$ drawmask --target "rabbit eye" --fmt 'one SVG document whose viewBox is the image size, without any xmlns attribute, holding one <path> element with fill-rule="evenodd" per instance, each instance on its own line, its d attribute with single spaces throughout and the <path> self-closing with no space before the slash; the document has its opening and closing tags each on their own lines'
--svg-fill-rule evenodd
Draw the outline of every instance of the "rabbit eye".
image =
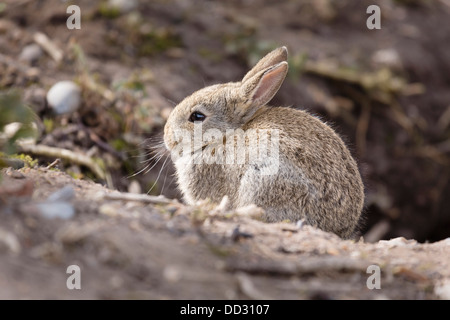
<svg viewBox="0 0 450 320">
<path fill-rule="evenodd" d="M 191 122 L 199 121 L 203 121 L 207 118 L 206 117 L 203 113 L 199 112 L 195 111 L 197 112 L 194 112 L 190 115 L 189 120 Z"/>
</svg>

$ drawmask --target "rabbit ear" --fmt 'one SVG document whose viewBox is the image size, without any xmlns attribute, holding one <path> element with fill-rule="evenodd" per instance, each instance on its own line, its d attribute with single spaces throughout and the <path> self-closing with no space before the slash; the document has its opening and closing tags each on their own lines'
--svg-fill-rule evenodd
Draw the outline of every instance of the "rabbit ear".
<svg viewBox="0 0 450 320">
<path fill-rule="evenodd" d="M 244 100 L 249 102 L 244 109 L 247 109 L 245 113 L 249 114 L 248 110 L 252 115 L 259 107 L 268 103 L 278 91 L 282 84 L 287 74 L 288 68 L 288 63 L 284 61 L 259 72 L 242 84 L 241 90 Z"/>
<path fill-rule="evenodd" d="M 285 46 L 277 48 L 269 53 L 258 62 L 244 77 L 242 81 L 243 82 L 245 82 L 259 72 L 277 64 L 284 61 L 287 61 L 287 53 L 288 55 L 287 49 Z"/>
</svg>

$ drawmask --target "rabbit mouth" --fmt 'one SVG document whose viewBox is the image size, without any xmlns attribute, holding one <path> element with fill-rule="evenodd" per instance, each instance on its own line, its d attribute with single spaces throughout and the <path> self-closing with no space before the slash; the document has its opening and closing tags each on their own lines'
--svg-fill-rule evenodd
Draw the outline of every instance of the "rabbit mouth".
<svg viewBox="0 0 450 320">
<path fill-rule="evenodd" d="M 186 155 L 193 156 L 191 155 L 202 153 L 211 143 L 202 144 L 202 145 L 196 148 L 195 149 L 195 144 L 189 143 L 183 143 L 179 141 L 170 141 L 165 143 L 166 147 L 171 153 L 185 156 Z"/>
<path fill-rule="evenodd" d="M 200 152 L 200 151 L 203 152 L 208 147 L 222 147 L 226 146 L 227 136 L 224 134 L 222 137 L 222 141 L 220 141 L 220 138 L 218 138 L 212 141 L 207 142 L 209 143 L 204 143 L 201 147 L 195 148 L 195 144 L 194 146 L 195 150 L 194 148 L 193 153 Z"/>
<path fill-rule="evenodd" d="M 195 154 L 199 152 L 203 152 L 208 146 L 214 145 L 214 143 L 208 143 L 210 144 L 205 144 L 200 147 L 196 148 L 197 149 L 192 149 L 192 154 Z"/>
</svg>

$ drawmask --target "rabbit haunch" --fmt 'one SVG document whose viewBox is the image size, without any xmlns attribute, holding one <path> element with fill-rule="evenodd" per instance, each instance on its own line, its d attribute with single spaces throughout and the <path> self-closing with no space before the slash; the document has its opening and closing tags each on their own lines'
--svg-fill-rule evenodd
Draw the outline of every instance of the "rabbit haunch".
<svg viewBox="0 0 450 320">
<path fill-rule="evenodd" d="M 274 96 L 284 81 L 288 69 L 286 47 L 281 47 L 271 52 L 263 58 L 245 76 L 241 82 L 234 82 L 206 87 L 185 98 L 171 113 L 164 129 L 164 139 L 166 146 L 172 153 L 179 187 L 189 205 L 207 197 L 218 204 L 226 194 L 234 208 L 256 203 L 265 210 L 265 217 L 268 222 L 287 220 L 296 221 L 302 219 L 307 223 L 346 238 L 351 237 L 359 220 L 363 208 L 364 196 L 363 184 L 355 161 L 340 137 L 326 124 L 304 111 L 283 107 L 270 107 L 266 105 Z M 220 147 L 230 142 L 237 143 L 234 138 L 230 139 L 225 132 L 238 129 L 247 132 L 277 132 L 277 149 L 268 148 L 269 152 L 254 158 L 246 157 L 244 163 L 218 163 L 209 158 L 222 153 Z M 180 156 L 180 135 L 188 133 L 194 134 L 194 130 L 201 130 L 202 135 L 214 129 L 218 136 L 200 142 L 201 146 L 192 152 L 185 152 Z M 259 154 L 259 144 L 245 143 L 245 152 Z M 191 121 L 194 113 L 201 116 L 201 124 Z M 198 160 L 199 151 L 203 161 Z"/>
</svg>

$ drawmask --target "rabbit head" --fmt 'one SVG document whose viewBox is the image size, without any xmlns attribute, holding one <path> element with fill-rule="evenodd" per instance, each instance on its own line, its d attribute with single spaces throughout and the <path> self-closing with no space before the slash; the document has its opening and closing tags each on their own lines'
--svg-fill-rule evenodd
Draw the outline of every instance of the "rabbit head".
<svg viewBox="0 0 450 320">
<path fill-rule="evenodd" d="M 180 141 L 182 136 L 194 132 L 194 123 L 201 123 L 202 133 L 210 129 L 217 129 L 224 133 L 228 129 L 235 129 L 240 128 L 252 118 L 256 111 L 271 100 L 282 84 L 288 71 L 287 54 L 287 47 L 281 47 L 264 56 L 244 77 L 241 82 L 233 82 L 209 86 L 193 93 L 176 106 L 169 117 L 164 129 L 164 139 L 167 149 L 172 150 Z"/>
</svg>

